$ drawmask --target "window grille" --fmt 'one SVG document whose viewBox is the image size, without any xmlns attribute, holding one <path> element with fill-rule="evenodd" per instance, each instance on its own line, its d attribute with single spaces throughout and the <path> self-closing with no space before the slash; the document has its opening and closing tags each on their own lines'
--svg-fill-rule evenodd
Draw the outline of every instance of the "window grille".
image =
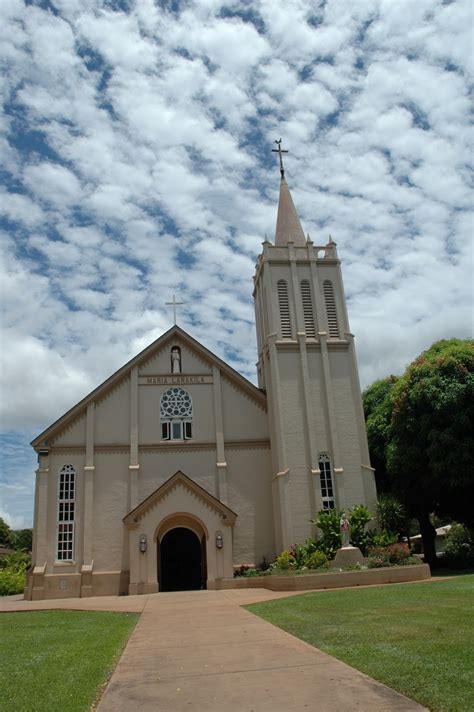
<svg viewBox="0 0 474 712">
<path fill-rule="evenodd" d="M 313 307 L 309 280 L 302 280 L 300 285 L 304 320 L 306 336 L 310 338 L 315 338 L 315 327 Z"/>
<path fill-rule="evenodd" d="M 323 285 L 323 289 L 325 301 L 329 332 L 329 337 L 335 338 L 339 338 L 339 328 L 333 286 L 332 282 L 329 280 L 324 280 Z"/>
<path fill-rule="evenodd" d="M 161 431 L 161 440 L 187 440 L 192 438 L 192 421 L 193 411 L 191 395 L 183 389 L 178 387 L 172 387 L 162 394 L 160 401 Z"/>
<path fill-rule="evenodd" d="M 277 289 L 281 324 L 282 338 L 292 338 L 291 324 L 289 304 L 287 287 L 287 283 L 283 280 L 279 280 L 277 283 Z"/>
<path fill-rule="evenodd" d="M 76 473 L 73 465 L 64 465 L 59 472 L 58 493 L 57 540 L 57 561 L 69 561 L 74 559 L 74 531 L 75 509 L 75 483 Z"/>
<path fill-rule="evenodd" d="M 321 492 L 323 507 L 324 511 L 335 508 L 335 501 L 331 465 L 330 459 L 328 455 L 324 453 L 321 453 L 319 459 L 320 480 L 321 488 Z"/>
</svg>

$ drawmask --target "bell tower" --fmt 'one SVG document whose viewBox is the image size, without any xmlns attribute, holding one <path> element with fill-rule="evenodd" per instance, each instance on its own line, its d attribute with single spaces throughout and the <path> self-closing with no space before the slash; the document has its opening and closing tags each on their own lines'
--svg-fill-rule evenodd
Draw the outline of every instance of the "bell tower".
<svg viewBox="0 0 474 712">
<path fill-rule="evenodd" d="M 259 386 L 267 392 L 272 456 L 272 489 L 277 551 L 304 540 L 314 532 L 310 521 L 320 509 L 342 508 L 364 503 L 373 509 L 376 497 L 374 472 L 370 465 L 353 336 L 350 330 L 336 243 L 330 239 L 326 245 L 315 245 L 304 233 L 287 184 L 283 167 L 281 143 L 277 142 L 280 161 L 281 182 L 274 245 L 266 240 L 257 261 L 254 282 L 258 359 L 257 365 Z"/>
</svg>

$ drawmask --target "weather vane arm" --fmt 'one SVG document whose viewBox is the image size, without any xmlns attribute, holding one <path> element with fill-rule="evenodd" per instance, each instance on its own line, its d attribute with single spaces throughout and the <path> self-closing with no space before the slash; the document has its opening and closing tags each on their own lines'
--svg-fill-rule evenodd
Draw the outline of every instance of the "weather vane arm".
<svg viewBox="0 0 474 712">
<path fill-rule="evenodd" d="M 274 143 L 276 143 L 278 147 L 277 149 L 272 149 L 272 152 L 275 152 L 279 154 L 280 172 L 282 180 L 285 176 L 284 170 L 282 153 L 288 153 L 288 150 L 285 150 L 281 148 L 281 144 L 282 140 L 281 137 L 279 140 L 275 140 Z"/>
</svg>

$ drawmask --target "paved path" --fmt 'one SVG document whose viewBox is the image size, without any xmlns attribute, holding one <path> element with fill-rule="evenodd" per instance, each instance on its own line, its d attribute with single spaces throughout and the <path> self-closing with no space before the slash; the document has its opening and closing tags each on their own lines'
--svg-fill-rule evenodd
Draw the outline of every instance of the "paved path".
<svg viewBox="0 0 474 712">
<path fill-rule="evenodd" d="M 52 609 L 136 611 L 142 614 L 98 707 L 97 712 L 281 712 L 418 712 L 426 709 L 330 656 L 258 618 L 240 607 L 248 603 L 297 595 L 301 592 L 273 592 L 263 589 L 239 589 L 227 591 L 205 591 L 153 594 L 140 596 L 83 598 L 29 602 L 18 596 L 0 598 L 0 611 L 20 611 Z"/>
<path fill-rule="evenodd" d="M 330 656 L 299 640 L 241 608 L 239 604 L 287 595 L 258 590 L 165 593 L 149 596 L 137 627 L 132 635 L 98 707 L 98 712 L 129 712 L 134 709 L 143 712 L 310 712 L 345 712 L 354 710 L 381 712 L 415 712 L 424 708 Z"/>
</svg>

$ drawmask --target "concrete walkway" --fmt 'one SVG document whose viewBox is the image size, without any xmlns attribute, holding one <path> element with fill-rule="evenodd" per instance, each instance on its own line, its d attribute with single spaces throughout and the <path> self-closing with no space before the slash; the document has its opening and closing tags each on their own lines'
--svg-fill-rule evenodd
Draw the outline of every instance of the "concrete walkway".
<svg viewBox="0 0 474 712">
<path fill-rule="evenodd" d="M 139 622 L 126 648 L 98 707 L 98 712 L 128 712 L 133 709 L 148 712 L 267 712 L 297 712 L 302 711 L 335 712 L 353 710 L 384 712 L 420 711 L 422 707 L 341 662 L 284 632 L 241 608 L 239 604 L 270 598 L 268 591 L 239 590 L 226 592 L 203 592 L 162 593 L 148 599 Z"/>
<path fill-rule="evenodd" d="M 97 708 L 97 712 L 192 712 L 345 712 L 355 710 L 367 712 L 419 712 L 425 708 L 330 656 L 290 635 L 241 608 L 243 604 L 300 594 L 287 592 L 273 592 L 263 589 L 242 589 L 226 591 L 204 591 L 154 594 L 145 596 L 109 597 L 29 602 L 19 596 L 0 599 L 0 610 L 19 611 L 53 609 L 136 611 L 142 614 Z"/>
</svg>

